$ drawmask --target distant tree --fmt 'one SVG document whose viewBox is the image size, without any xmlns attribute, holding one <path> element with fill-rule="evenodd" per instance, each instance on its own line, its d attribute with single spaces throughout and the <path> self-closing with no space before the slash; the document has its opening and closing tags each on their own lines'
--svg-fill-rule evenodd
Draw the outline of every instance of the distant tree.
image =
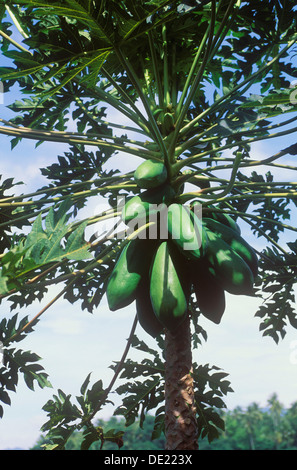
<svg viewBox="0 0 297 470">
<path fill-rule="evenodd" d="M 249 450 L 255 450 L 255 436 L 257 427 L 259 426 L 259 422 L 261 421 L 262 415 L 260 410 L 258 404 L 254 403 L 247 407 L 247 408 L 243 418 L 244 426 L 246 430 L 248 436 L 249 446 Z"/>
<path fill-rule="evenodd" d="M 286 413 L 286 421 L 288 424 L 288 429 L 286 433 L 287 438 L 290 443 L 290 448 L 297 450 L 297 401 L 290 406 Z"/>
<path fill-rule="evenodd" d="M 281 405 L 276 394 L 272 394 L 265 405 L 261 408 L 258 404 L 253 403 L 244 408 L 239 406 L 222 414 L 225 424 L 225 429 L 218 439 L 209 444 L 205 442 L 200 442 L 200 449 L 227 450 L 296 450 L 296 428 L 297 424 L 296 407 L 296 402 L 286 409 Z"/>
</svg>

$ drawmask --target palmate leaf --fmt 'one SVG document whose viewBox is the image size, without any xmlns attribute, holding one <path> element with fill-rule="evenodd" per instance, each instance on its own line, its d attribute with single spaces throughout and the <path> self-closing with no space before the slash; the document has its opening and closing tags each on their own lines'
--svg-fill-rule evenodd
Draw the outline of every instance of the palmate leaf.
<svg viewBox="0 0 297 470">
<path fill-rule="evenodd" d="M 155 421 L 152 439 L 158 438 L 164 430 L 165 411 L 164 406 L 164 364 L 157 351 L 149 347 L 134 335 L 132 342 L 133 347 L 149 354 L 149 357 L 140 362 L 138 362 L 128 359 L 123 366 L 121 377 L 129 381 L 124 384 L 119 386 L 116 390 L 118 394 L 123 396 L 122 404 L 116 408 L 114 415 L 123 415 L 126 421 L 126 425 L 129 426 L 140 416 L 140 426 L 142 427 L 147 413 L 154 410 L 155 417 Z M 228 374 L 216 366 L 204 365 L 198 365 L 194 362 L 193 367 L 193 375 L 197 413 L 198 431 L 200 438 L 207 438 L 209 442 L 219 437 L 220 431 L 224 430 L 224 422 L 221 417 L 219 411 L 226 407 L 223 399 L 228 393 L 233 392 L 228 379 Z"/>
<path fill-rule="evenodd" d="M 95 85 L 99 72 L 105 61 L 108 57 L 111 51 L 96 51 L 88 57 L 78 60 L 74 58 L 75 65 L 71 67 L 71 66 L 63 64 L 55 73 L 57 75 L 62 74 L 63 78 L 59 80 L 59 84 L 44 93 L 41 103 L 46 100 L 57 94 L 61 88 L 65 87 L 68 83 L 72 81 L 80 72 L 87 68 L 92 70 L 95 65 L 95 72 L 91 72 L 90 76 L 93 77 L 94 86 Z"/>
<path fill-rule="evenodd" d="M 0 402 L 10 405 L 11 402 L 9 394 L 10 391 L 15 392 L 17 388 L 20 373 L 22 375 L 26 384 L 30 390 L 34 391 L 35 384 L 38 384 L 40 388 L 53 387 L 48 379 L 48 374 L 46 374 L 43 367 L 39 364 L 40 358 L 38 355 L 29 351 L 17 350 L 13 348 L 4 348 L 4 358 L 3 365 L 0 369 Z M 3 417 L 3 407 L 0 403 L 0 417 Z"/>
<path fill-rule="evenodd" d="M 67 0 L 66 2 L 56 1 L 17 0 L 10 3 L 21 5 L 27 7 L 32 7 L 38 9 L 34 11 L 34 15 L 44 15 L 46 9 L 48 10 L 48 14 L 57 15 L 57 16 L 66 17 L 79 21 L 93 30 L 95 35 L 108 46 L 112 44 L 113 37 L 113 33 L 107 21 L 103 21 L 103 15 L 105 11 L 106 1 L 97 2 L 96 8 L 94 8 L 94 2 L 79 1 L 73 0 Z M 102 24 L 97 20 L 101 18 Z M 103 23 L 106 27 L 101 27 Z"/>
<path fill-rule="evenodd" d="M 207 437 L 208 441 L 210 442 L 219 437 L 221 431 L 224 430 L 224 422 L 220 416 L 218 410 L 226 407 L 222 397 L 228 393 L 233 391 L 228 380 L 226 378 L 228 374 L 221 371 L 218 367 L 207 364 L 203 366 L 195 363 L 193 365 L 194 370 L 193 375 L 195 387 L 195 395 L 197 410 L 197 419 L 198 433 L 199 437 L 203 438 Z"/>
<path fill-rule="evenodd" d="M 106 61 L 111 53 L 115 52 L 116 48 L 137 35 L 145 35 L 145 32 L 163 21 L 167 21 L 167 16 L 175 18 L 175 10 L 163 8 L 172 3 L 168 1 L 143 3 L 143 5 L 135 5 L 130 2 L 121 3 L 103 0 L 95 3 L 84 0 L 68 0 L 64 2 L 56 1 L 52 2 L 42 1 L 19 0 L 8 2 L 14 5 L 19 5 L 25 8 L 33 8 L 32 13 L 41 26 L 39 32 L 37 28 L 32 29 L 31 36 L 22 41 L 32 49 L 37 50 L 38 54 L 24 53 L 17 51 L 7 51 L 6 55 L 14 61 L 16 68 L 0 68 L 1 79 L 7 81 L 19 80 L 28 75 L 34 77 L 34 86 L 37 90 L 39 84 L 47 84 L 42 93 L 44 102 L 57 93 L 83 71 L 87 69 L 88 83 L 94 87 L 102 66 Z M 46 13 L 56 20 L 45 29 L 43 22 Z M 148 17 L 158 12 L 155 22 L 148 21 Z M 118 58 L 111 61 L 111 70 L 114 65 L 119 66 Z M 76 21 L 76 28 L 68 24 Z M 56 78 L 56 83 L 52 80 Z"/>
<path fill-rule="evenodd" d="M 31 326 L 24 331 L 20 332 L 29 321 L 28 316 L 26 316 L 19 321 L 18 320 L 19 314 L 17 313 L 9 319 L 3 318 L 0 323 L 0 339 L 2 343 L 6 346 L 14 342 L 18 342 L 25 338 L 27 334 L 33 331 L 33 326 L 37 325 L 38 319 L 34 322 L 32 322 Z"/>
<path fill-rule="evenodd" d="M 138 28 L 142 30 L 142 33 L 151 28 L 151 24 L 148 26 L 148 18 L 158 12 L 159 16 L 163 13 L 167 17 L 169 12 L 164 8 L 169 5 L 171 6 L 180 2 L 169 0 L 153 0 L 149 2 L 135 2 L 131 1 L 119 2 L 112 0 L 100 0 L 96 2 L 92 2 L 85 0 L 67 0 L 63 2 L 59 1 L 36 0 L 17 0 L 10 3 L 34 8 L 34 15 L 39 16 L 43 16 L 46 8 L 49 14 L 65 17 L 78 21 L 92 30 L 96 38 L 108 46 L 113 45 L 115 40 L 121 38 L 125 40 L 131 37 Z M 161 20 L 157 17 L 157 22 Z"/>
<path fill-rule="evenodd" d="M 43 64 L 34 59 L 31 54 L 27 53 L 22 53 L 18 51 L 8 51 L 4 54 L 15 61 L 15 63 L 22 66 L 22 68 L 18 70 L 10 67 L 1 67 L 1 80 L 8 80 L 12 79 L 14 80 L 25 77 L 25 76 L 34 74 L 46 67 L 51 65 L 50 63 L 46 64 Z"/>
<path fill-rule="evenodd" d="M 1 207 L 0 214 L 0 254 L 4 253 L 6 249 L 10 248 L 10 236 L 13 230 L 12 226 L 20 228 L 24 225 L 30 225 L 28 221 L 24 221 L 18 222 L 15 221 L 15 215 L 14 208 L 8 205 L 5 207 Z M 21 182 L 14 182 L 14 178 L 9 178 L 2 181 L 2 175 L 0 175 L 0 198 L 4 203 L 6 198 L 12 197 L 12 194 L 7 194 L 7 191 L 18 185 L 24 184 Z"/>
<path fill-rule="evenodd" d="M 41 213 L 37 218 L 32 226 L 32 230 L 28 236 L 24 248 L 28 250 L 26 257 L 32 257 L 37 265 L 42 265 L 53 262 L 59 261 L 64 258 L 71 260 L 91 259 L 92 255 L 88 250 L 88 245 L 82 240 L 87 222 L 79 224 L 78 228 L 70 232 L 72 224 L 66 225 L 67 217 L 67 211 L 71 205 L 67 199 L 56 212 L 52 206 L 45 219 L 45 227 L 43 229 Z M 63 241 L 66 236 L 66 241 Z"/>
<path fill-rule="evenodd" d="M 5 254 L 1 259 L 0 266 L 0 294 L 5 295 L 10 289 L 19 288 L 21 281 L 25 279 L 28 274 L 38 268 L 66 259 L 74 261 L 87 260 L 93 257 L 89 249 L 89 244 L 84 241 L 84 234 L 87 222 L 78 224 L 76 229 L 73 223 L 67 224 L 69 216 L 67 213 L 72 204 L 70 200 L 66 199 L 56 210 L 52 207 L 50 208 L 43 224 L 42 215 L 39 214 L 33 224 L 31 230 L 27 236 L 26 240 L 22 240 Z"/>
<path fill-rule="evenodd" d="M 29 368 L 33 366 L 32 359 L 40 360 L 37 356 L 33 357 L 29 352 L 29 356 L 22 351 L 15 351 L 15 349 L 6 349 L 13 342 L 23 340 L 27 333 L 32 332 L 32 327 L 25 333 L 15 334 L 19 331 L 28 323 L 28 318 L 27 316 L 18 321 L 18 314 L 16 314 L 9 319 L 3 318 L 0 323 L 0 341 L 3 346 L 1 349 L 0 384 L 0 403 L 11 405 L 10 392 L 15 392 L 16 390 L 19 379 L 19 374 L 24 371 L 24 367 L 26 367 L 26 358 L 30 363 Z M 30 378 L 30 372 L 27 368 L 26 374 L 24 375 L 25 381 L 31 388 L 33 385 L 34 379 L 40 380 L 40 384 L 49 385 L 47 381 L 47 375 L 43 374 L 41 366 L 38 366 L 38 370 L 35 370 L 35 378 L 32 374 Z M 0 417 L 3 417 L 3 408 L 0 404 Z"/>
<path fill-rule="evenodd" d="M 101 441 L 102 446 L 105 441 L 115 442 L 120 448 L 122 445 L 122 440 L 123 432 L 119 431 L 110 430 L 106 432 L 100 427 L 95 427 L 91 422 L 89 418 L 95 410 L 98 411 L 98 403 L 101 403 L 102 407 L 105 403 L 110 403 L 103 387 L 103 383 L 100 379 L 90 387 L 90 378 L 91 374 L 88 375 L 81 387 L 80 391 L 81 395 L 76 397 L 78 405 L 74 403 L 70 394 L 67 394 L 60 389 L 44 406 L 43 409 L 47 414 L 48 419 L 43 425 L 41 430 L 46 433 L 46 440 L 51 441 L 45 445 L 46 450 L 59 449 L 65 449 L 69 438 L 73 432 L 84 428 L 81 450 L 88 450 L 94 442 Z"/>
<path fill-rule="evenodd" d="M 293 99 L 296 94 L 293 89 L 288 88 L 286 89 L 279 89 L 281 90 L 274 89 L 267 94 L 269 95 L 258 95 L 252 94 L 239 106 L 239 110 L 244 109 L 257 109 L 263 115 L 267 114 L 267 118 L 268 117 L 276 115 L 280 113 L 291 112 L 296 109 L 296 101 L 295 104 Z"/>
<path fill-rule="evenodd" d="M 255 316 L 261 319 L 259 329 L 264 336 L 269 336 L 277 343 L 286 336 L 288 325 L 294 328 L 297 328 L 296 298 L 294 288 L 297 278 L 296 253 L 297 241 L 287 244 L 292 251 L 284 254 L 274 247 L 268 247 L 262 251 L 259 266 L 260 270 L 263 274 L 258 283 L 259 294 L 263 298 L 263 302 L 256 313 Z"/>
<path fill-rule="evenodd" d="M 101 442 L 101 448 L 103 447 L 105 442 L 112 442 L 116 444 L 120 450 L 123 444 L 123 438 L 124 432 L 111 429 L 104 433 L 102 427 L 98 426 L 88 425 L 83 433 L 83 438 L 80 450 L 89 450 L 92 444 L 100 440 Z"/>
</svg>

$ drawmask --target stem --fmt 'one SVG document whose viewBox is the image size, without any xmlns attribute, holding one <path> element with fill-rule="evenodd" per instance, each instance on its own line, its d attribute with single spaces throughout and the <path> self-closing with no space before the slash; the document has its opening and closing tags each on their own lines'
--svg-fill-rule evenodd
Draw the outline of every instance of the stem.
<svg viewBox="0 0 297 470">
<path fill-rule="evenodd" d="M 250 223 L 249 222 L 249 219 L 253 219 L 258 223 L 264 220 L 266 222 L 274 224 L 286 229 L 296 232 L 297 232 L 297 227 L 291 226 L 283 223 L 274 219 L 270 219 L 265 217 L 257 216 L 257 215 L 239 211 L 235 210 L 233 210 L 231 204 L 230 207 L 227 212 L 230 214 L 237 216 L 243 219 L 244 218 L 246 222 Z M 209 210 L 217 212 L 226 213 L 226 211 L 222 209 L 212 208 Z M 258 229 L 258 225 L 254 225 L 256 226 L 254 227 Z"/>
<path fill-rule="evenodd" d="M 99 266 L 107 263 L 116 256 L 116 255 L 123 247 L 127 243 L 141 232 L 154 223 L 155 222 L 150 222 L 136 230 L 125 238 L 120 245 L 114 246 L 118 243 L 119 237 L 108 246 L 100 254 L 96 259 L 91 261 L 86 267 L 72 272 L 68 274 L 62 275 L 54 279 L 51 279 L 46 282 L 40 283 L 39 286 L 48 286 L 53 284 L 57 285 L 56 284 L 70 280 L 70 282 L 79 278 L 79 277 L 88 273 Z M 94 242 L 93 247 L 102 242 L 106 240 L 105 238 L 98 242 Z M 6 297 L 11 294 L 9 293 L 4 294 L 0 295 L 0 299 Z M 124 237 L 125 233 L 122 233 L 121 236 Z"/>
<path fill-rule="evenodd" d="M 268 241 L 283 253 L 286 255 L 288 255 L 287 254 L 286 250 L 282 247 L 272 238 L 266 233 L 266 231 L 261 228 L 260 227 L 249 220 L 244 216 L 241 218 L 246 222 L 252 227 L 265 237 Z M 275 223 L 275 221 L 272 222 Z"/>
<path fill-rule="evenodd" d="M 216 123 L 210 127 L 199 134 L 194 136 L 179 146 L 176 150 L 176 154 L 181 155 L 187 150 L 194 146 L 198 143 L 205 143 L 210 142 L 221 141 L 221 136 L 219 135 L 203 139 L 202 137 L 214 131 L 214 129 L 220 124 Z M 273 124 L 257 129 L 250 129 L 245 131 L 244 134 L 246 136 L 250 134 L 254 135 L 265 132 L 285 126 L 294 122 L 297 120 L 297 116 L 278 123 Z M 259 123 L 267 118 L 261 117 L 256 119 L 248 121 L 245 121 L 245 125 Z M 232 138 L 235 140 L 243 135 L 241 131 L 232 133 Z M 274 117 L 272 114 L 270 117 Z"/>
<path fill-rule="evenodd" d="M 178 75 L 176 72 L 176 52 L 177 44 L 174 42 L 172 45 L 172 50 L 171 55 L 172 59 L 171 72 L 172 81 L 171 92 L 171 99 L 172 107 L 175 109 L 177 105 L 178 95 Z"/>
<path fill-rule="evenodd" d="M 228 32 L 231 25 L 234 20 L 234 16 L 241 3 L 241 0 L 234 0 L 230 1 L 225 13 L 224 17 L 217 32 L 213 41 L 213 45 L 210 57 L 213 58 L 221 44 L 225 38 L 227 33 Z M 230 20 L 229 18 L 230 12 L 231 10 L 235 5 L 237 3 L 236 7 L 232 13 Z M 221 5 L 221 1 L 218 7 L 218 11 Z M 223 32 L 225 28 L 225 33 L 223 33 Z"/>
<path fill-rule="evenodd" d="M 171 104 L 171 100 L 169 88 L 169 80 L 168 59 L 168 49 L 167 45 L 166 28 L 166 24 L 162 26 L 163 51 L 163 68 L 164 90 L 164 101 L 163 105 L 165 109 Z"/>
<path fill-rule="evenodd" d="M 49 193 L 59 190 L 62 190 L 71 188 L 75 188 L 79 186 L 84 186 L 88 184 L 95 184 L 99 182 L 110 181 L 120 179 L 128 178 L 133 175 L 133 172 L 125 174 L 114 176 L 106 177 L 102 177 L 97 179 L 84 181 L 75 183 L 64 184 L 64 185 L 46 188 L 44 188 L 32 193 L 23 194 L 18 196 L 11 196 L 0 199 L 0 202 L 4 202 L 16 200 L 22 200 L 27 198 Z"/>
<path fill-rule="evenodd" d="M 257 76 L 271 68 L 274 63 L 291 47 L 296 43 L 296 40 L 292 40 L 284 47 L 278 55 L 261 67 L 255 72 L 245 79 L 216 101 L 208 108 L 181 129 L 180 136 L 182 136 L 185 134 L 203 118 L 207 115 L 212 112 L 224 101 L 230 98 L 239 90 L 244 86 L 253 81 Z"/>
<path fill-rule="evenodd" d="M 65 294 L 67 290 L 70 286 L 75 280 L 74 278 L 70 283 L 53 298 L 38 314 L 34 316 L 34 318 L 29 321 L 26 325 L 15 333 L 7 340 L 4 343 L 4 345 L 8 344 L 14 341 L 21 334 L 26 331 L 30 328 L 32 324 L 34 324 L 39 317 L 47 310 L 61 297 Z"/>
<path fill-rule="evenodd" d="M 177 114 L 179 117 L 176 126 L 179 126 L 182 121 L 187 110 L 186 106 L 184 105 L 184 101 L 189 91 L 190 85 L 193 79 L 206 42 L 208 38 L 208 42 L 209 40 L 208 47 L 212 46 L 211 45 L 211 30 L 213 33 L 214 23 L 213 25 L 214 17 L 214 7 L 215 9 L 214 3 L 216 2 L 212 2 L 212 22 L 208 27 L 199 46 L 190 70 L 181 95 L 177 108 Z M 193 91 L 193 84 L 191 90 L 190 102 L 188 98 L 186 102 L 187 103 L 191 102 L 191 100 L 196 90 Z M 202 66 L 200 66 L 200 75 L 198 72 L 198 76 L 201 76 L 201 70 Z M 193 82 L 197 81 L 197 75 Z M 204 55 L 207 56 L 207 53 Z M 184 108 L 184 110 L 181 109 Z"/>
<path fill-rule="evenodd" d="M 145 134 L 146 135 L 150 135 L 151 130 L 150 123 L 146 120 L 141 120 L 137 114 L 133 112 L 130 108 L 126 106 L 123 102 L 119 101 L 110 94 L 101 89 L 97 87 L 94 89 L 89 89 L 87 85 L 76 78 L 72 81 L 76 82 L 86 91 L 93 97 L 97 97 L 107 103 L 112 107 L 117 110 L 124 115 L 130 120 L 140 127 Z"/>
<path fill-rule="evenodd" d="M 63 132 L 44 132 L 39 130 L 24 128 L 9 128 L 0 126 L 0 134 L 41 141 L 52 141 L 60 143 L 66 143 L 76 145 L 100 146 L 110 148 L 115 151 L 120 151 L 145 158 L 159 160 L 156 152 L 152 152 L 144 149 L 140 149 L 136 147 L 128 146 L 107 142 L 103 140 L 94 140 L 86 138 L 79 138 L 74 136 L 72 137 L 69 133 L 65 135 Z"/>
<path fill-rule="evenodd" d="M 103 74 L 119 93 L 121 97 L 121 100 L 125 99 L 128 104 L 130 105 L 134 112 L 138 115 L 141 120 L 147 124 L 146 120 L 142 113 L 141 113 L 139 109 L 129 96 L 122 88 L 112 77 L 104 67 L 101 68 Z"/>
<path fill-rule="evenodd" d="M 20 127 L 9 121 L 0 118 L 0 122 L 12 127 L 12 128 L 21 132 L 25 131 L 40 135 L 40 138 L 45 135 L 60 136 L 67 138 L 75 137 L 79 137 L 90 138 L 90 137 L 103 139 L 120 141 L 126 143 L 132 143 L 144 147 L 143 141 L 137 141 L 124 137 L 120 137 L 116 136 L 108 135 L 104 133 L 91 133 L 64 131 L 57 131 L 49 130 L 45 131 L 41 129 L 35 129 L 31 127 Z M 85 113 L 89 119 L 97 123 L 97 121 L 93 118 L 88 110 L 87 111 L 82 102 L 79 98 L 75 97 L 77 103 Z"/>
<path fill-rule="evenodd" d="M 122 369 L 127 356 L 131 346 L 133 337 L 134 336 L 138 320 L 136 315 L 133 322 L 129 337 L 128 338 L 127 343 L 122 356 L 118 363 L 113 377 L 107 388 L 106 388 L 102 397 L 93 411 L 80 425 L 80 427 L 91 421 L 104 403 L 112 389 Z"/>
<path fill-rule="evenodd" d="M 22 51 L 23 52 L 28 53 L 32 55 L 31 51 L 28 50 L 20 44 L 18 43 L 5 33 L 4 32 L 0 30 L 0 36 L 1 36 L 7 40 L 14 46 L 18 49 Z"/>
<path fill-rule="evenodd" d="M 124 54 L 119 48 L 116 52 L 117 52 L 120 61 L 125 68 L 128 75 L 138 94 L 140 99 L 143 104 L 149 120 L 149 122 L 152 128 L 152 132 L 155 140 L 158 144 L 161 151 L 163 155 L 165 161 L 168 161 L 168 153 L 163 139 L 156 122 L 152 113 L 150 105 L 138 79 L 129 61 Z"/>
<path fill-rule="evenodd" d="M 19 15 L 13 12 L 10 6 L 5 5 L 5 7 L 18 31 L 19 31 L 22 36 L 26 39 L 30 36 L 29 35 L 24 29 L 20 22 L 20 20 L 18 17 Z"/>
<path fill-rule="evenodd" d="M 157 95 L 158 93 L 159 103 L 160 108 L 164 101 L 164 99 L 162 85 L 158 68 L 158 62 L 157 58 L 153 39 L 152 35 L 152 31 L 148 32 L 149 45 L 150 49 L 154 75 L 156 81 Z"/>
<path fill-rule="evenodd" d="M 212 150 L 208 150 L 184 159 L 184 160 L 179 161 L 174 165 L 176 173 L 183 167 L 196 162 L 200 161 L 205 156 L 209 156 L 228 149 L 232 149 L 234 147 L 239 145 L 242 146 L 250 144 L 258 141 L 265 140 L 282 136 L 290 134 L 297 131 L 297 126 L 288 130 L 282 131 L 267 135 L 255 137 L 238 142 L 234 142 L 230 144 L 219 147 Z M 271 157 L 268 159 L 259 162 L 260 165 L 263 162 L 270 162 L 272 158 L 278 158 L 284 154 L 283 152 L 288 153 L 285 149 L 279 153 L 277 157 Z M 255 164 L 252 162 L 248 162 L 239 166 L 252 166 Z"/>
<path fill-rule="evenodd" d="M 180 132 L 180 130 L 193 98 L 199 88 L 200 82 L 204 73 L 205 69 L 209 56 L 212 44 L 213 35 L 215 23 L 215 18 L 216 2 L 212 0 L 212 9 L 210 25 L 208 27 L 200 44 L 191 68 L 190 72 L 183 90 L 182 95 L 177 108 L 177 121 L 175 127 L 173 139 L 170 146 L 169 153 L 174 149 L 177 143 Z M 207 39 L 208 43 L 203 59 L 193 83 L 190 88 L 190 92 L 189 89 L 190 83 L 195 72 L 203 50 Z M 183 103 L 187 93 L 188 95 L 184 104 Z"/>
<path fill-rule="evenodd" d="M 185 320 L 179 327 L 178 334 L 174 335 L 167 330 L 165 332 L 165 418 L 166 450 L 198 450 L 198 440 L 195 401 L 194 395 L 191 343 L 190 322 L 189 315 Z"/>
<path fill-rule="evenodd" d="M 178 106 L 178 121 L 176 125 L 174 143 L 171 145 L 176 145 L 178 139 L 178 135 L 182 124 L 192 100 L 198 89 L 208 61 L 212 59 L 217 49 L 223 40 L 233 19 L 228 22 L 229 14 L 235 3 L 239 3 L 235 0 L 234 0 L 229 3 L 224 17 L 220 25 L 220 28 L 213 39 L 216 16 L 216 2 L 212 2 L 212 8 L 210 25 L 209 25 L 200 45 L 197 52 L 183 90 Z M 195 72 L 204 46 L 208 37 L 208 45 L 201 65 L 195 78 L 193 85 L 192 85 L 185 104 L 183 106 L 183 102 L 187 94 L 193 76 Z M 218 11 L 222 3 L 219 1 Z M 225 34 L 222 34 L 224 27 L 226 31 Z M 227 28 L 225 28 L 226 24 Z"/>
<path fill-rule="evenodd" d="M 203 190 L 185 193 L 177 198 L 178 203 L 182 203 L 192 199 L 201 196 L 202 200 L 208 199 L 210 204 L 212 201 L 219 202 L 223 202 L 235 200 L 247 199 L 252 200 L 269 198 L 285 198 L 292 199 L 297 197 L 297 191 L 292 189 L 286 192 L 280 193 L 263 193 L 251 194 L 245 195 L 245 194 L 225 196 L 223 197 L 210 196 L 203 194 L 201 195 Z"/>
<path fill-rule="evenodd" d="M 69 198 L 73 199 L 95 195 L 99 192 L 108 190 L 119 189 L 137 189 L 138 187 L 136 183 L 132 183 L 130 184 L 123 184 L 104 186 L 100 188 L 96 188 L 75 193 L 74 193 L 69 196 L 69 194 L 64 196 L 54 197 L 50 199 L 42 199 L 34 201 L 10 202 L 0 203 L 0 207 L 13 207 L 42 205 L 46 204 L 55 203 L 62 201 Z"/>
<path fill-rule="evenodd" d="M 230 180 L 226 187 L 219 196 L 221 198 L 228 194 L 232 189 L 233 188 L 237 173 L 241 161 L 242 155 L 242 153 L 238 151 L 235 158 L 231 175 Z"/>
</svg>

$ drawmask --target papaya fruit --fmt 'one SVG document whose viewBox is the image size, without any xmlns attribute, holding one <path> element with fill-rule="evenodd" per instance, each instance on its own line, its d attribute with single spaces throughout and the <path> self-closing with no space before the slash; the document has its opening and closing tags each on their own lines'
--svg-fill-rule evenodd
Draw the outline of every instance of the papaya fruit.
<svg viewBox="0 0 297 470">
<path fill-rule="evenodd" d="M 168 218 L 167 216 L 168 232 L 170 238 L 182 252 L 186 258 L 192 259 L 196 259 L 201 257 L 204 251 L 206 240 L 206 233 L 204 228 L 194 213 L 191 212 L 189 208 L 181 204 L 173 203 L 168 208 Z"/>
<path fill-rule="evenodd" d="M 191 277 L 193 288 L 200 312 L 204 316 L 209 320 L 216 324 L 220 323 L 226 307 L 225 291 L 220 281 L 216 277 L 210 265 L 203 259 L 197 263 L 193 263 L 191 271 Z"/>
<path fill-rule="evenodd" d="M 199 234 L 200 232 L 201 242 L 201 246 L 200 251 L 201 249 L 201 255 L 204 256 L 207 250 L 208 246 L 208 237 L 205 228 L 202 223 L 200 219 L 196 214 L 194 210 L 193 214 L 191 211 L 191 216 L 195 225 L 196 229 L 198 228 Z"/>
<path fill-rule="evenodd" d="M 203 209 L 202 208 L 203 215 L 203 219 L 205 218 L 204 217 L 212 219 L 217 221 L 231 228 L 235 231 L 241 234 L 241 230 L 239 226 L 235 220 L 228 214 L 223 212 L 211 211 L 211 208 L 213 208 L 213 206 L 209 206 Z"/>
<path fill-rule="evenodd" d="M 206 230 L 209 241 L 206 257 L 212 267 L 217 278 L 221 283 L 224 289 L 231 294 L 240 295 L 252 295 L 254 278 L 251 270 L 244 260 L 235 252 L 232 249 L 221 237 L 221 236 L 207 229 Z"/>
<path fill-rule="evenodd" d="M 150 240 L 144 240 L 136 238 L 128 242 L 123 249 L 118 259 L 108 280 L 106 292 L 109 308 L 113 311 L 127 306 L 135 300 L 138 287 L 142 279 L 147 273 L 149 269 L 156 245 Z"/>
<path fill-rule="evenodd" d="M 187 313 L 187 299 L 183 287 L 181 279 L 182 274 L 178 268 L 178 263 L 176 260 L 175 250 L 170 241 L 162 241 L 155 254 L 151 269 L 150 278 L 150 293 L 151 303 L 156 316 L 163 326 L 173 333 L 186 317 Z"/>
<path fill-rule="evenodd" d="M 170 203 L 175 196 L 175 191 L 168 183 L 160 187 L 147 190 L 138 195 L 134 196 L 126 202 L 122 210 L 122 217 L 123 221 L 127 224 L 136 218 L 148 220 L 150 214 L 152 215 L 158 211 L 158 206 L 160 205 L 159 209 L 163 206 Z"/>
<path fill-rule="evenodd" d="M 151 302 L 150 295 L 150 291 L 149 276 L 145 276 L 141 281 L 138 288 L 136 298 L 136 307 L 137 317 L 140 325 L 150 336 L 155 337 L 162 332 L 163 326 L 158 319 L 155 314 Z"/>
<path fill-rule="evenodd" d="M 247 243 L 239 233 L 228 226 L 217 221 L 213 219 L 208 218 L 204 218 L 203 223 L 207 228 L 221 236 L 221 237 L 235 252 L 241 256 L 243 260 L 247 263 L 250 268 L 252 272 L 254 277 L 258 274 L 258 259 L 256 254 L 252 247 Z"/>
<path fill-rule="evenodd" d="M 168 135 L 175 129 L 175 125 L 173 113 L 167 112 L 164 114 L 163 125 L 163 131 L 166 136 Z"/>
<path fill-rule="evenodd" d="M 167 178 L 167 170 L 164 164 L 161 162 L 151 160 L 147 160 L 140 164 L 137 168 L 134 173 L 134 178 L 138 186 L 143 189 L 148 189 L 157 187 L 161 185 L 166 182 Z"/>
</svg>

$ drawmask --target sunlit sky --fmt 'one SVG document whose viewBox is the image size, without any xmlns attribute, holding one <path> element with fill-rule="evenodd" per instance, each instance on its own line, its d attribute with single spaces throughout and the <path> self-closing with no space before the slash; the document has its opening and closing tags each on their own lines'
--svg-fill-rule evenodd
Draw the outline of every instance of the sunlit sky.
<svg viewBox="0 0 297 470">
<path fill-rule="evenodd" d="M 12 405 L 5 407 L 4 416 L 0 423 L 0 450 L 17 447 L 27 449 L 34 445 L 40 435 L 40 427 L 47 419 L 41 408 L 59 388 L 75 397 L 87 375 L 92 372 L 91 381 L 103 380 L 104 386 L 108 385 L 112 375 L 110 365 L 121 358 L 135 315 L 135 304 L 116 312 L 109 312 L 105 298 L 93 314 L 81 310 L 78 304 L 71 305 L 62 298 L 46 312 L 32 334 L 19 344 L 20 349 L 31 350 L 41 356 L 41 362 L 49 376 L 53 389 L 29 391 L 21 377 L 16 394 L 11 393 Z M 259 329 L 260 320 L 254 316 L 260 303 L 259 299 L 228 295 L 226 312 L 220 325 L 215 325 L 202 317 L 201 322 L 208 335 L 208 340 L 193 352 L 193 360 L 199 364 L 216 365 L 229 374 L 229 379 L 234 392 L 224 397 L 228 409 L 238 406 L 244 407 L 254 402 L 264 407 L 272 393 L 276 393 L 283 406 L 290 406 L 297 398 L 297 331 L 290 327 L 284 339 L 277 346 L 270 337 L 263 337 Z M 26 185 L 15 189 L 27 193 L 40 187 L 46 182 L 40 175 L 39 169 L 56 161 L 56 157 L 68 149 L 66 145 L 47 142 L 36 149 L 33 141 L 25 140 L 11 151 L 9 138 L 0 134 L 0 173 L 4 177 L 14 177 L 16 181 L 23 181 Z M 267 157 L 296 141 L 293 136 L 253 145 L 253 158 Z M 31 318 L 43 308 L 57 293 L 62 286 L 51 288 L 48 296 L 20 313 L 21 317 L 27 315 Z M 123 171 L 132 170 L 138 160 L 127 155 L 120 158 Z M 242 225 L 242 234 L 254 247 L 262 249 L 261 241 L 251 237 L 249 227 Z M 13 98 L 4 95 L 4 102 L 0 107 L 0 116 L 7 119 L 12 115 L 5 107 Z M 80 217 L 93 214 L 96 206 L 104 203 L 99 197 Z M 155 348 L 155 342 L 138 327 L 136 334 Z M 112 413 L 114 408 L 110 406 L 98 414 L 98 418 L 108 418 Z M 11 316 L 9 304 L 1 303 L 1 316 Z M 142 354 L 131 350 L 130 357 L 142 359 Z M 284 172 L 284 179 L 296 178 L 295 173 Z M 289 240 L 296 240 L 295 233 L 288 233 Z M 118 399 L 113 392 L 110 397 L 118 405 Z M 295 165 L 295 156 L 285 160 Z M 113 160 L 108 165 L 117 164 L 119 160 Z"/>
</svg>

